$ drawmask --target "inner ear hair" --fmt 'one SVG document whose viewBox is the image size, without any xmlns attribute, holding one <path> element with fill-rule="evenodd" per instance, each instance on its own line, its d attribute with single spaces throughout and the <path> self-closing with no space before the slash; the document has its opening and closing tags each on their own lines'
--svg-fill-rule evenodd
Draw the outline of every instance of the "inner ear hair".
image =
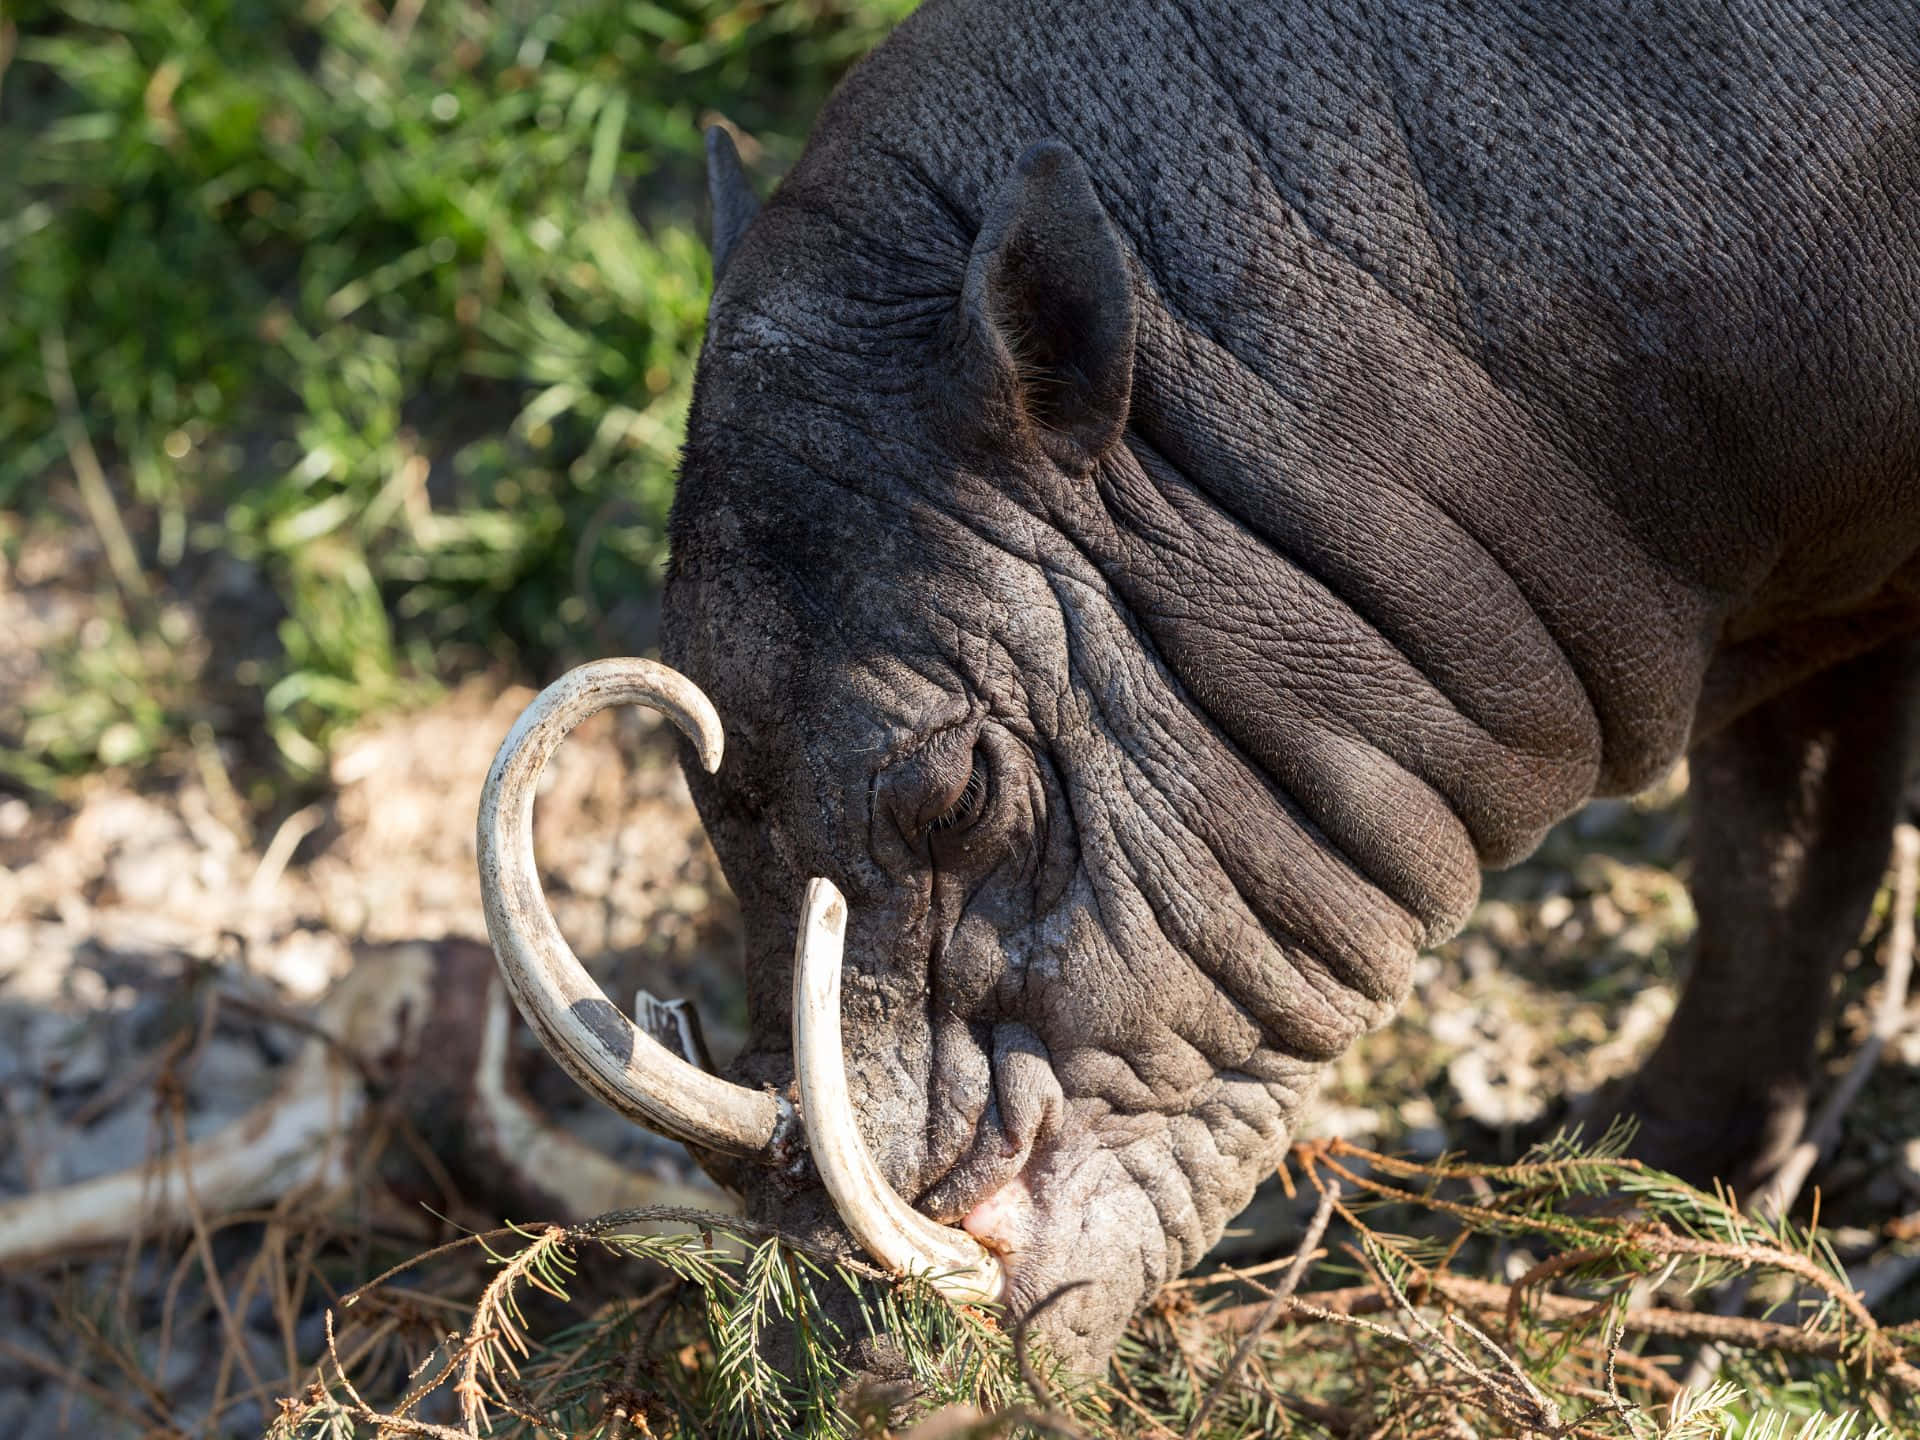
<svg viewBox="0 0 1920 1440">
<path fill-rule="evenodd" d="M 1012 389 L 1021 415 L 1055 459 L 1073 466 L 1089 464 L 1118 441 L 1126 426 L 1137 315 L 1124 248 L 1077 154 L 1060 140 L 1043 140 L 1026 150 L 994 193 L 968 263 L 961 296 L 966 363 L 987 368 Z"/>
</svg>

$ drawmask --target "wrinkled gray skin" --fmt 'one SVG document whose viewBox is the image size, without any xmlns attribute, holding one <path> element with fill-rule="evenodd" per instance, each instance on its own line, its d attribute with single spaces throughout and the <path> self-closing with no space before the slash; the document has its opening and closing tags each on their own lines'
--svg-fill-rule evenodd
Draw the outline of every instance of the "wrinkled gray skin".
<svg viewBox="0 0 1920 1440">
<path fill-rule="evenodd" d="M 1622 1101 L 1643 1117 L 1643 1153 L 1691 1174 L 1752 1174 L 1794 1137 L 1832 961 L 1858 933 L 1884 858 L 1910 729 L 1920 578 L 1920 11 L 1911 0 L 1848 5 L 1560 4 L 931 1 L 840 88 L 799 163 L 762 210 L 722 181 L 717 284 L 673 521 L 665 657 L 709 691 L 729 732 L 726 764 L 689 782 L 746 916 L 751 1035 L 737 1078 L 786 1087 L 792 927 L 807 876 L 831 877 L 853 904 L 844 1021 L 858 1112 L 885 1174 L 927 1214 L 956 1222 L 1017 1175 L 1030 1197 L 976 1223 L 1007 1251 L 1016 1310 L 1076 1278 L 1094 1282 L 1047 1310 L 1041 1329 L 1075 1363 L 1099 1365 L 1134 1309 L 1204 1253 L 1279 1156 L 1325 1064 L 1403 998 L 1413 957 L 1469 915 L 1481 867 L 1511 864 L 1589 797 L 1635 792 L 1692 749 L 1701 925 L 1698 964 L 1672 1034 Z M 756 1214 L 830 1239 L 839 1234 L 817 1186 L 766 1172 L 748 1180 Z"/>
</svg>

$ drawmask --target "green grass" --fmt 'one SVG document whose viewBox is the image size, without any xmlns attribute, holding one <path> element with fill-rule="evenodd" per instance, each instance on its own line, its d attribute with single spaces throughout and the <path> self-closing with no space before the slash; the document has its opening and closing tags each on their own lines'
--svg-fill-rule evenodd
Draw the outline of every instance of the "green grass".
<svg viewBox="0 0 1920 1440">
<path fill-rule="evenodd" d="M 132 539 L 102 611 L 121 629 L 104 687 L 97 656 L 50 656 L 48 684 L 0 718 L 0 743 L 16 742 L 15 776 L 41 786 L 104 764 L 139 764 L 178 746 L 200 716 L 184 647 L 160 632 L 166 605 L 223 558 L 257 572 L 280 618 L 270 650 L 235 675 L 293 774 L 315 772 L 337 727 L 454 668 L 496 658 L 533 670 L 595 645 L 597 621 L 656 582 L 666 510 L 710 280 L 700 154 L 703 125 L 724 114 L 760 141 L 763 178 L 790 164 L 812 113 L 841 72 L 911 7 L 911 0 L 816 0 L 766 5 L 644 0 L 340 3 L 335 0 L 33 0 L 6 10 L 0 104 L 0 517 L 0 553 L 15 556 L 34 529 L 64 524 L 112 535 L 116 511 Z M 86 488 L 89 445 L 104 465 L 105 494 Z"/>
</svg>

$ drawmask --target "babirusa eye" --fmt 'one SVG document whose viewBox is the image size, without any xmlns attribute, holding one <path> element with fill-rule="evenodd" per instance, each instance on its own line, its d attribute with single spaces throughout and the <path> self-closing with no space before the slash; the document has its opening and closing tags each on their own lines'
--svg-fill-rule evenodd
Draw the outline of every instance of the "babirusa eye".
<svg viewBox="0 0 1920 1440">
<path fill-rule="evenodd" d="M 984 810 L 989 790 L 988 778 L 982 756 L 975 750 L 969 775 L 961 794 L 947 810 L 930 823 L 929 832 L 936 833 L 964 828 L 975 822 Z"/>
</svg>

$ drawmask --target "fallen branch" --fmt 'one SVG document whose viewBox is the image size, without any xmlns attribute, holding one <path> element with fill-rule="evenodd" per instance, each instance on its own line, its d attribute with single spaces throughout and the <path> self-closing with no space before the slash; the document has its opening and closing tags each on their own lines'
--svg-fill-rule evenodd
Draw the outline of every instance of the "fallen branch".
<svg viewBox="0 0 1920 1440">
<path fill-rule="evenodd" d="M 577 1217 L 663 1206 L 706 1212 L 735 1208 L 732 1198 L 704 1183 L 680 1184 L 627 1170 L 542 1114 L 517 1085 L 510 1066 L 510 1010 L 488 952 L 476 944 L 403 945 L 354 967 L 324 998 L 307 1029 L 311 1033 L 270 1098 L 219 1132 L 182 1147 L 178 1144 L 141 1166 L 0 1202 L 0 1268 L 123 1242 L 130 1235 L 185 1231 L 234 1212 L 268 1208 L 296 1193 L 311 1191 L 322 1201 L 346 1191 L 363 1151 L 378 1141 L 377 1117 L 389 1116 L 458 1140 L 455 1163 L 462 1193 L 499 1212 Z M 460 1116 L 458 1126 L 447 1125 L 450 1107 Z"/>
<path fill-rule="evenodd" d="M 190 1185 L 208 1214 L 255 1208 L 310 1186 L 332 1189 L 346 1179 L 343 1140 L 366 1107 L 365 1086 L 329 1044 L 313 1039 L 302 1048 L 273 1097 L 217 1134 L 157 1157 L 155 1162 L 54 1189 L 35 1192 L 0 1204 L 0 1267 L 24 1264 L 52 1256 L 120 1242 L 144 1222 L 147 1232 L 185 1230 L 193 1218 Z"/>
<path fill-rule="evenodd" d="M 1558 1404 L 1541 1390 L 1515 1358 L 1459 1312 L 1452 1313 L 1448 1329 L 1465 1331 L 1492 1358 L 1497 1369 L 1477 1364 L 1453 1338 L 1422 1316 L 1384 1261 L 1384 1248 L 1374 1236 L 1367 1236 L 1360 1256 L 1374 1275 L 1377 1283 L 1390 1292 L 1396 1310 L 1427 1338 L 1424 1344 L 1410 1333 L 1403 1341 L 1448 1363 L 1474 1384 L 1473 1402 L 1527 1434 L 1560 1435 L 1563 1431 Z"/>
</svg>

